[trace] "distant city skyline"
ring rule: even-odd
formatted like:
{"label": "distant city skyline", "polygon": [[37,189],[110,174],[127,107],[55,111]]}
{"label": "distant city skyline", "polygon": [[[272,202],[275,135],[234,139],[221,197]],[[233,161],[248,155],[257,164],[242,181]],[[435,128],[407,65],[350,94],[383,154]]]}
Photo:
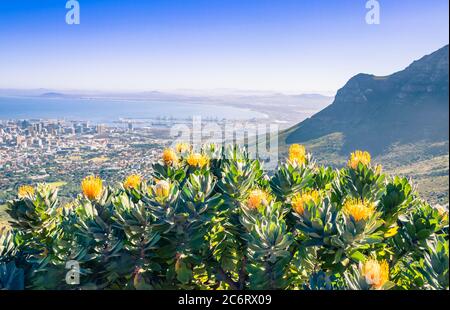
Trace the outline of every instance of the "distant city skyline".
{"label": "distant city skyline", "polygon": [[314,0],[145,0],[128,1],[110,0],[79,0],[81,11],[80,25],[66,25],[65,20],[67,11],[64,0],[19,1],[3,0],[0,4],[0,89],[32,89],[45,88],[55,90],[122,91],[241,90],[334,94],[350,78],[359,73],[386,75],[402,70],[412,62],[448,44],[449,4],[447,0],[434,0],[426,1],[380,0],[381,16],[379,25],[368,25],[365,20],[367,1],[343,0],[318,1]]}

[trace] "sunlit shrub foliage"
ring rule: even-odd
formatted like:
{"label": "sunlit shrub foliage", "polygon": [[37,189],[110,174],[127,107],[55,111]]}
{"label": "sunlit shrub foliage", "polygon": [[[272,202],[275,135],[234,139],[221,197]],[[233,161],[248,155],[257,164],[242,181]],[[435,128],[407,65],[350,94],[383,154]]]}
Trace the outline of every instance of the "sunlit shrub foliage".
{"label": "sunlit shrub foliage", "polygon": [[[60,203],[56,188],[44,184],[21,186],[16,199],[8,202],[10,225],[0,228],[0,289],[289,289],[310,290],[449,289],[449,274],[448,212],[444,209],[435,208],[421,200],[407,178],[385,176],[380,166],[373,166],[368,152],[357,151],[350,155],[347,166],[339,170],[317,165],[302,145],[292,145],[286,160],[279,163],[277,170],[267,174],[263,169],[263,163],[250,157],[244,148],[234,147],[225,148],[209,145],[197,151],[185,143],[163,152],[160,162],[154,164],[152,175],[130,175],[122,183],[112,187],[96,176],[87,176],[82,182],[79,196],[69,203]],[[66,281],[68,261],[76,261],[80,268],[80,282],[74,285]]]}

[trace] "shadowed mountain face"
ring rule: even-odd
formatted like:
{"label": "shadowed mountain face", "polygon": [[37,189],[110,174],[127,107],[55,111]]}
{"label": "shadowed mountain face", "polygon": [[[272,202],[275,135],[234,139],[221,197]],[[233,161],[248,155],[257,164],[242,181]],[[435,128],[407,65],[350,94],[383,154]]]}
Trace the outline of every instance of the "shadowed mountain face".
{"label": "shadowed mountain face", "polygon": [[343,134],[342,155],[357,149],[369,150],[374,155],[383,154],[392,144],[405,144],[420,141],[433,142],[449,140],[449,49],[448,45],[439,50],[414,62],[404,70],[385,77],[381,77],[365,74],[355,75],[337,94],[335,100],[332,104],[312,117],[295,126],[286,132],[286,144],[303,143],[330,134],[338,132]]}

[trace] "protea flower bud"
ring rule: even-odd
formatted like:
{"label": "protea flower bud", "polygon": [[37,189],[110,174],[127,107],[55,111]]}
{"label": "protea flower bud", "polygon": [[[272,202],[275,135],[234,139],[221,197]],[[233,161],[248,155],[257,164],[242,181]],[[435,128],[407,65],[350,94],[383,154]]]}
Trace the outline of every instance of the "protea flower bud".
{"label": "protea flower bud", "polygon": [[365,279],[367,284],[371,285],[374,289],[381,289],[385,283],[389,280],[389,267],[388,263],[384,260],[380,262],[374,259],[370,259],[360,266],[361,273]]}
{"label": "protea flower bud", "polygon": [[82,181],[81,185],[83,193],[89,200],[94,200],[99,199],[103,191],[103,186],[102,181],[99,177],[93,176],[88,176]]}
{"label": "protea flower bud", "polygon": [[306,150],[304,146],[299,144],[294,144],[290,146],[289,151],[289,156],[288,161],[292,164],[302,165],[306,164]]}
{"label": "protea flower bud", "polygon": [[208,165],[209,163],[209,158],[205,155],[198,153],[190,153],[186,160],[189,166],[201,168]]}
{"label": "protea flower bud", "polygon": [[184,153],[185,152],[190,151],[191,147],[188,143],[180,143],[176,144],[175,148],[176,152],[180,153]]}
{"label": "protea flower bud", "polygon": [[18,190],[18,198],[21,199],[27,198],[32,199],[34,196],[35,195],[35,191],[34,187],[27,185],[23,185],[25,186],[20,186]]}
{"label": "protea flower bud", "polygon": [[375,206],[372,202],[364,201],[363,201],[359,199],[348,199],[344,204],[343,208],[343,212],[348,216],[351,216],[355,221],[366,220],[372,216],[375,212]]}
{"label": "protea flower bud", "polygon": [[127,177],[124,182],[123,185],[125,189],[137,189],[141,182],[142,182],[142,178],[140,175],[132,174]]}
{"label": "protea flower bud", "polygon": [[355,169],[358,167],[359,163],[364,164],[362,165],[367,166],[369,165],[371,161],[371,156],[369,152],[363,151],[358,150],[350,154],[350,157],[347,164],[349,168]]}
{"label": "protea flower bud", "polygon": [[176,165],[177,164],[179,160],[177,154],[171,149],[166,149],[163,151],[162,158],[162,159],[165,165],[170,166]]}
{"label": "protea flower bud", "polygon": [[310,191],[306,191],[300,194],[295,195],[291,202],[294,211],[301,215],[304,213],[304,209],[306,205],[312,202],[316,203],[317,205],[320,201],[320,195],[318,191],[316,190],[312,190]]}
{"label": "protea flower bud", "polygon": [[256,189],[251,191],[249,196],[247,200],[247,207],[250,209],[258,209],[259,207],[267,205],[270,201],[271,200],[269,194],[259,189]]}
{"label": "protea flower bud", "polygon": [[170,192],[170,185],[167,181],[161,180],[162,181],[158,181],[154,186],[154,191],[156,196],[160,199],[164,199],[168,197]]}

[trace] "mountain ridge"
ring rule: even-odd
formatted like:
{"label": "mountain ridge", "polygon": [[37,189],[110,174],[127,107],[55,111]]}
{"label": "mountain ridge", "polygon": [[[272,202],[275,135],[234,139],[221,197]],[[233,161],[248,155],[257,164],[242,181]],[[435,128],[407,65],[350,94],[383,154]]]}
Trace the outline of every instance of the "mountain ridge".
{"label": "mountain ridge", "polygon": [[279,139],[281,147],[279,152],[286,153],[287,144],[302,143],[312,152],[318,163],[338,167],[344,165],[349,153],[357,149],[368,150],[373,156],[373,161],[382,164],[384,169],[390,174],[402,175],[412,178],[420,193],[432,203],[448,204],[449,188],[449,134],[449,93],[448,44],[442,48],[413,62],[403,70],[384,77],[367,74],[359,74],[350,79],[337,93],[333,103],[311,117],[281,133]]}
{"label": "mountain ridge", "polygon": [[403,70],[384,77],[361,73],[351,78],[337,93],[333,103],[313,116],[287,130],[284,134],[287,144],[301,143],[337,132],[344,133],[344,142],[341,152],[346,153],[357,148],[367,149],[375,154],[380,154],[387,151],[395,143],[410,143],[418,140],[433,141],[448,140],[448,44],[442,48],[413,62]]}

